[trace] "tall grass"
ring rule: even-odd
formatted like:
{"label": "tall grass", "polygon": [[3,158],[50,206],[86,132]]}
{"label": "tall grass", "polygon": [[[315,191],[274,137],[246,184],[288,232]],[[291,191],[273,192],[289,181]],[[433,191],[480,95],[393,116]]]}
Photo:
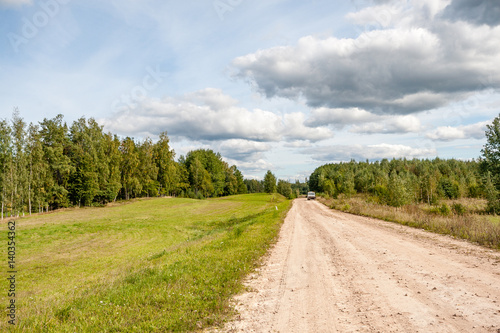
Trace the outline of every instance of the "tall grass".
{"label": "tall grass", "polygon": [[500,249],[500,223],[493,221],[491,217],[486,215],[480,214],[484,211],[485,201],[474,199],[468,199],[443,201],[440,205],[434,206],[430,206],[425,204],[415,205],[407,205],[399,208],[378,204],[368,196],[357,196],[349,198],[340,196],[336,199],[330,198],[320,198],[319,200],[331,208],[358,215],[367,216],[376,218],[438,233],[451,235],[455,237],[465,239],[491,248]]}
{"label": "tall grass", "polygon": [[[105,208],[76,209],[18,221],[19,247],[18,317],[19,321],[15,327],[8,326],[6,319],[0,322],[0,331],[31,332],[176,332],[195,331],[207,327],[221,324],[234,314],[228,300],[242,289],[242,279],[258,265],[259,258],[265,253],[277,234],[291,202],[281,197],[271,202],[269,195],[253,194],[206,200],[176,199],[159,199],[139,200],[131,204]],[[0,295],[0,304],[7,304],[6,295]]]}

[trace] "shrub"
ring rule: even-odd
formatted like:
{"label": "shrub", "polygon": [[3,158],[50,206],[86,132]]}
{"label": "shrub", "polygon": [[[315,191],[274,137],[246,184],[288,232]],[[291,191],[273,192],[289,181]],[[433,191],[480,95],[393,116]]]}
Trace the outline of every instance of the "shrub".
{"label": "shrub", "polygon": [[440,206],[439,211],[439,213],[444,216],[447,216],[451,214],[451,210],[449,206],[445,203],[444,203]]}
{"label": "shrub", "polygon": [[452,209],[454,213],[454,214],[462,216],[466,214],[467,213],[467,209],[463,204],[459,203],[455,203],[452,205]]}

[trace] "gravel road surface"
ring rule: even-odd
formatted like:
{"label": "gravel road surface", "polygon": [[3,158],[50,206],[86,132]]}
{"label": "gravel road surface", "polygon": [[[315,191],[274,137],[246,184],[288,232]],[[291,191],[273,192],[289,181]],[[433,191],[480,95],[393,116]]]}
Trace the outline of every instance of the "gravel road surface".
{"label": "gravel road surface", "polygon": [[226,325],[223,332],[433,332],[500,332],[500,252],[487,249],[453,238],[374,219],[356,216],[332,210],[318,202],[296,199],[282,227],[278,241],[266,257],[264,265],[247,279],[248,292],[235,298],[235,306],[240,314],[236,320]]}

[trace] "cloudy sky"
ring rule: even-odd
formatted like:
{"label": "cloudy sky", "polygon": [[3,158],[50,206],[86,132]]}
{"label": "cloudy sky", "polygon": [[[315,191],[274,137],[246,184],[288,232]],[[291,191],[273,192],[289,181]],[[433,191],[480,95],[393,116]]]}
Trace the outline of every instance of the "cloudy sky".
{"label": "cloudy sky", "polygon": [[162,131],[167,131],[178,157],[195,148],[210,148],[220,152],[229,164],[236,164],[247,177],[261,178],[269,168],[280,178],[304,180],[317,166],[330,162],[390,158],[477,158],[484,143],[484,129],[500,112],[500,0],[347,0],[343,1],[319,0],[199,0],[195,2],[148,0],[0,0],[0,118],[10,118],[15,106],[27,122],[37,122],[63,113],[68,124],[82,116],[96,118],[107,131],[140,139],[148,136],[154,138]]}

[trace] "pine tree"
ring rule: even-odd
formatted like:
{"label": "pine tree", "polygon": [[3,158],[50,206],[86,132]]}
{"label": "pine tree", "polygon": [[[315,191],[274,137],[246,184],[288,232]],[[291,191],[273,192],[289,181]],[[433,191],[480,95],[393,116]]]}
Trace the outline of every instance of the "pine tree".
{"label": "pine tree", "polygon": [[99,154],[102,133],[88,126],[86,119],[82,117],[73,123],[70,129],[70,136],[72,144],[69,154],[74,168],[71,177],[69,187],[70,196],[74,204],[88,206],[92,204],[95,198],[99,193],[100,188],[99,183],[99,177],[102,173],[102,167],[100,167],[103,162],[103,154]]}
{"label": "pine tree", "polygon": [[55,208],[67,207],[71,204],[68,195],[69,182],[70,176],[74,169],[68,154],[71,148],[71,143],[67,134],[68,130],[66,123],[63,122],[63,116],[60,114],[52,119],[44,119],[40,124],[40,131],[44,153],[44,158],[47,163],[47,174],[44,183],[44,187],[47,192],[47,211],[49,207]]}
{"label": "pine tree", "polygon": [[246,194],[247,192],[247,187],[245,184],[244,179],[242,173],[238,170],[236,166],[232,166],[235,168],[234,174],[237,180],[237,193],[240,194]]}

